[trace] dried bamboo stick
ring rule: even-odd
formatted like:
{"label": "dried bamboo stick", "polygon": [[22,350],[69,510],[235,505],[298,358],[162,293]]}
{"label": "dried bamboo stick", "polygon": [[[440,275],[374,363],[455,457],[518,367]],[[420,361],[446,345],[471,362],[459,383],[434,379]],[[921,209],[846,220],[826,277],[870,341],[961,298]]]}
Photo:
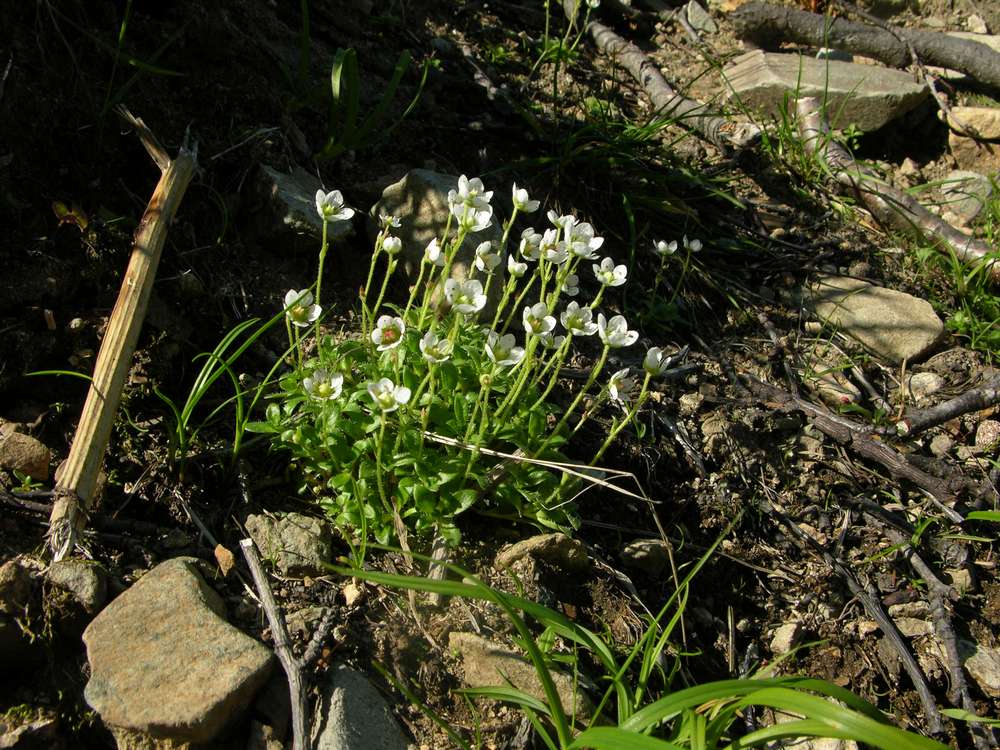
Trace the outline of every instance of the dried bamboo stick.
{"label": "dried bamboo stick", "polygon": [[198,148],[188,149],[185,143],[172,161],[142,121],[123,110],[122,115],[136,130],[145,148],[161,170],[161,176],[135,234],[133,249],[120,291],[99,350],[91,383],[69,454],[57,483],[48,536],[54,560],[59,560],[71,554],[86,523],[88,511],[94,500],[98,479],[122,392],[145,315],[156,272],[168,230],[196,168]]}

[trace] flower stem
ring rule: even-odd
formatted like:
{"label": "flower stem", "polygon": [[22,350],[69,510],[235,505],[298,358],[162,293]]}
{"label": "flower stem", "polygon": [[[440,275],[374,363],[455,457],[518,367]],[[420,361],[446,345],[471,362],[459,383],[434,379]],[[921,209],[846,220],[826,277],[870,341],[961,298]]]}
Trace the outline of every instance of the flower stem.
{"label": "flower stem", "polygon": [[608,345],[605,344],[597,364],[592,370],[586,382],[553,430],[539,448],[535,452],[534,456],[538,456],[548,445],[552,438],[555,436],[564,428],[570,417],[581,402],[603,368],[607,360],[610,349]]}
{"label": "flower stem", "polygon": [[[322,241],[319,257],[316,287],[315,304],[321,307],[321,289],[325,259],[328,249],[328,222],[323,220]],[[318,348],[320,337],[320,323],[318,317],[315,324],[314,335]]]}
{"label": "flower stem", "polygon": [[395,257],[390,256],[387,269],[380,289],[379,295],[371,312],[371,320],[373,324],[376,321],[378,312],[385,295],[389,281],[397,265],[397,261]]}
{"label": "flower stem", "polygon": [[648,396],[648,386],[651,376],[647,372],[640,393],[633,405],[622,419],[614,423],[605,440],[588,465],[594,466],[600,459],[610,445],[624,428],[628,424],[632,421],[639,410],[644,403]]}

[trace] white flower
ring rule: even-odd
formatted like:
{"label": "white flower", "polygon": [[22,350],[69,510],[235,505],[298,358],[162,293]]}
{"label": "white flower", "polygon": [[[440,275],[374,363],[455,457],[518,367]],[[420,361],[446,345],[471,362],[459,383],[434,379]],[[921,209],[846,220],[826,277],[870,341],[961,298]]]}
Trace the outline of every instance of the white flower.
{"label": "white flower", "polygon": [[441,340],[433,331],[428,331],[421,339],[419,343],[420,350],[427,361],[434,363],[441,363],[447,360],[452,352],[453,346],[451,341],[446,338]]}
{"label": "white flower", "polygon": [[547,349],[557,349],[563,344],[567,337],[563,335],[554,335],[551,333],[543,333],[538,337],[542,344]]}
{"label": "white flower", "polygon": [[568,274],[564,280],[561,289],[562,292],[571,297],[576,296],[579,292],[579,277],[575,274]]}
{"label": "white flower", "polygon": [[314,298],[310,290],[297,290],[292,289],[287,292],[284,298],[284,306],[287,316],[292,324],[299,327],[305,327],[315,322],[321,314],[321,307],[313,303]]}
{"label": "white flower", "polygon": [[513,255],[508,255],[507,260],[507,271],[511,278],[521,278],[526,272],[528,267],[526,263],[518,262]]}
{"label": "white flower", "polygon": [[383,378],[376,382],[368,384],[367,389],[375,404],[384,412],[390,412],[396,410],[399,406],[407,403],[411,396],[411,390],[404,386],[396,386],[389,378]]}
{"label": "white flower", "polygon": [[487,354],[492,361],[502,367],[510,367],[516,365],[523,359],[525,352],[523,347],[515,346],[515,338],[513,334],[506,334],[500,337],[495,331],[488,331],[487,342],[485,346]]}
{"label": "white flower", "polygon": [[493,245],[491,241],[486,241],[479,244],[476,249],[474,265],[480,271],[488,274],[492,274],[502,260],[499,255],[492,252]]}
{"label": "white flower", "polygon": [[536,261],[539,259],[541,252],[540,248],[543,236],[532,228],[527,228],[522,233],[519,248],[519,252],[525,260]]}
{"label": "white flower", "polygon": [[592,266],[595,276],[602,285],[616,287],[625,283],[627,276],[627,267],[623,264],[615,265],[613,260],[609,257],[605,257],[602,261],[600,265],[594,264]]}
{"label": "white flower", "polygon": [[326,369],[318,369],[303,380],[303,388],[309,395],[318,400],[338,399],[342,391],[344,377],[340,374],[330,374]]}
{"label": "white flower", "polygon": [[521,212],[528,213],[532,213],[538,209],[540,205],[539,200],[531,200],[527,191],[522,188],[520,190],[514,182],[512,188],[512,204]]}
{"label": "white flower", "polygon": [[342,194],[339,190],[334,190],[327,193],[321,189],[316,192],[315,199],[317,211],[321,219],[327,222],[338,220],[349,220],[354,214],[354,209],[345,206]]}
{"label": "white flower", "polygon": [[452,204],[451,209],[452,213],[458,221],[460,228],[468,232],[473,233],[479,232],[491,225],[493,211],[492,207],[487,205],[486,209],[479,209],[462,203]]}
{"label": "white flower", "polygon": [[445,263],[445,257],[437,238],[435,237],[426,245],[424,253],[424,260],[429,263],[438,267],[444,267]]}
{"label": "white flower", "polygon": [[597,250],[604,244],[604,237],[595,236],[592,224],[584,222],[571,227],[568,232],[567,246],[570,253],[585,259],[595,259]]}
{"label": "white flower", "polygon": [[590,336],[597,332],[598,327],[592,320],[593,313],[589,307],[582,307],[575,301],[571,301],[567,306],[565,310],[560,316],[560,320],[564,328],[572,334],[576,336]]}
{"label": "white flower", "polygon": [[629,402],[636,384],[635,379],[629,375],[629,369],[625,368],[614,373],[609,380],[608,389],[611,399],[616,402],[625,403]]}
{"label": "white flower", "polygon": [[470,179],[463,175],[459,179],[457,189],[449,191],[448,199],[452,213],[459,222],[461,228],[471,232],[477,232],[488,227],[492,219],[493,209],[489,202],[493,194],[493,191],[486,191],[482,182],[478,177]]}
{"label": "white flower", "polygon": [[524,308],[522,318],[525,330],[536,335],[540,335],[545,333],[549,333],[554,330],[556,322],[554,316],[549,315],[547,307],[544,303],[540,302],[532,306]]}
{"label": "white flower", "polygon": [[445,297],[458,313],[467,315],[477,313],[485,307],[487,299],[480,281],[474,280],[459,281],[454,279],[447,279],[445,283]]}
{"label": "white flower", "polygon": [[601,0],[587,0],[587,4],[590,9],[595,10],[599,8]]}
{"label": "white flower", "polygon": [[654,241],[653,249],[654,253],[662,257],[666,257],[674,254],[678,248],[678,244],[676,240],[669,242],[669,243],[663,240]]}
{"label": "white flower", "polygon": [[550,229],[545,231],[542,237],[539,248],[545,260],[558,266],[565,262],[568,258],[568,253],[565,243],[559,239],[559,233],[558,229]]}
{"label": "white flower", "polygon": [[380,210],[379,215],[379,221],[380,225],[383,229],[398,228],[401,226],[401,220],[397,217],[385,213],[384,211]]}
{"label": "white flower", "polygon": [[371,341],[377,345],[377,351],[385,351],[396,347],[401,343],[405,329],[404,321],[400,318],[387,315],[383,315],[379,317],[375,328],[371,334]]}
{"label": "white flower", "polygon": [[383,240],[382,249],[390,255],[396,255],[402,250],[402,240],[396,236],[390,235]]}
{"label": "white flower", "polygon": [[628,330],[627,320],[621,315],[617,315],[607,321],[603,313],[598,313],[598,333],[605,345],[611,348],[618,348],[630,346],[638,339],[638,331]]}
{"label": "white flower", "polygon": [[457,190],[450,190],[448,196],[449,203],[454,204],[460,203],[481,210],[489,206],[493,191],[486,191],[483,183],[480,178],[467,178],[464,174],[458,179]]}
{"label": "white flower", "polygon": [[683,244],[686,249],[691,253],[695,253],[699,252],[702,248],[702,243],[700,240],[696,239],[689,241],[686,235],[683,238]]}
{"label": "white flower", "polygon": [[643,362],[643,369],[651,376],[658,376],[663,374],[671,362],[671,358],[667,356],[664,350],[659,347],[652,347],[647,352]]}
{"label": "white flower", "polygon": [[572,215],[560,215],[550,209],[547,213],[547,217],[554,226],[565,233],[566,238],[569,237],[573,227],[576,225],[577,221],[576,217]]}

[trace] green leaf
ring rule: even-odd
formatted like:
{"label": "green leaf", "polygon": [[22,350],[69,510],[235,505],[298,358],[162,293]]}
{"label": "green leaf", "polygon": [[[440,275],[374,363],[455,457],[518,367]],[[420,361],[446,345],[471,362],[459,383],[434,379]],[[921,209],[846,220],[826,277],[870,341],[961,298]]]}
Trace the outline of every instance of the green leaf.
{"label": "green leaf", "polygon": [[268,422],[252,421],[246,423],[244,427],[245,430],[252,433],[269,434],[276,434],[281,432],[281,427],[277,425]]}
{"label": "green leaf", "polygon": [[585,748],[596,750],[685,750],[679,746],[666,741],[631,732],[615,727],[592,727],[579,734],[566,750],[581,750]]}
{"label": "green leaf", "polygon": [[965,516],[966,520],[982,520],[1000,523],[1000,511],[995,511],[986,510],[982,511],[971,511]]}
{"label": "green leaf", "polygon": [[458,509],[455,514],[463,512],[471,507],[475,502],[478,496],[477,490],[467,489],[456,491],[454,497],[458,505]]}

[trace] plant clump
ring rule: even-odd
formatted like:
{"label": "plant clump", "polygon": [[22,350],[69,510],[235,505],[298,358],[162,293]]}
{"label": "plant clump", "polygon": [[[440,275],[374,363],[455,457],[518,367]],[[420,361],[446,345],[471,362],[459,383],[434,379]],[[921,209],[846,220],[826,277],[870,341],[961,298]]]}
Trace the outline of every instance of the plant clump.
{"label": "plant clump", "polygon": [[[480,179],[462,176],[448,197],[450,214],[444,234],[427,244],[416,281],[404,307],[385,302],[387,286],[397,266],[403,242],[392,233],[400,221],[383,215],[361,300],[361,331],[341,341],[319,334],[320,278],[311,290],[290,290],[284,301],[294,368],[280,379],[280,394],[252,430],[271,433],[274,447],[290,453],[302,479],[301,490],[314,498],[343,531],[385,544],[410,534],[443,536],[453,546],[459,539],[456,517],[472,508],[485,513],[526,519],[542,527],[567,530],[577,526],[568,474],[552,470],[565,461],[562,448],[603,403],[615,402],[620,412],[589,464],[594,465],[646,400],[650,380],[668,368],[670,360],[658,347],[648,351],[640,380],[626,368],[608,377],[603,373],[611,350],[635,345],[639,335],[621,314],[608,317],[597,309],[607,288],[625,284],[629,269],[598,253],[604,242],[589,223],[548,211],[549,228],[524,230],[509,253],[507,246],[517,215],[537,212],[540,204],[515,184],[512,188],[513,213],[503,226],[502,241],[479,243],[469,279],[451,278],[456,255],[466,238],[489,227],[495,219],[491,196]],[[550,400],[576,338],[598,336],[602,349],[583,386],[565,409]],[[317,194],[317,210],[325,222],[351,216],[338,191]],[[589,266],[600,287],[592,301],[579,300],[579,272]],[[487,298],[496,284],[500,302],[487,312]],[[316,344],[307,353],[304,333],[311,327]],[[329,247],[324,233],[320,267]],[[384,275],[375,277],[385,255]],[[506,278],[498,273],[506,257]]]}

